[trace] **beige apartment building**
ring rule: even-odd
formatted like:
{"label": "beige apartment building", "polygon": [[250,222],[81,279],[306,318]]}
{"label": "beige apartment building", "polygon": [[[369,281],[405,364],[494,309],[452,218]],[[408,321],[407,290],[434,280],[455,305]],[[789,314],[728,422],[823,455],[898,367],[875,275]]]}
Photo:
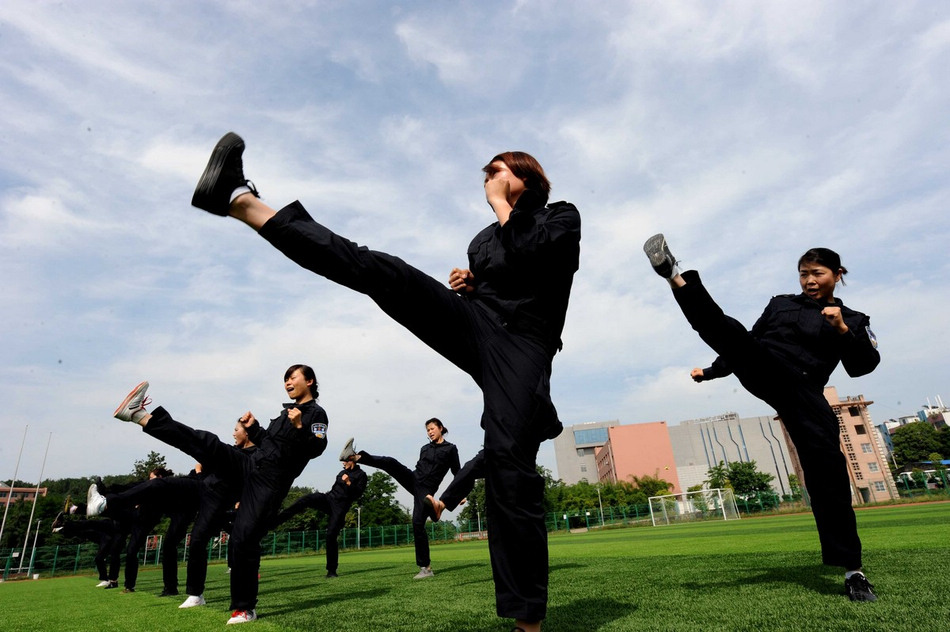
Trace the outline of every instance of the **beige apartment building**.
{"label": "beige apartment building", "polygon": [[[863,399],[863,395],[851,396],[840,399],[834,386],[824,388],[824,394],[836,415],[839,423],[841,449],[848,462],[853,505],[899,498],[886,456],[886,449],[874,427],[867,407],[874,402]],[[797,453],[786,432],[786,442],[798,476],[804,481]]]}

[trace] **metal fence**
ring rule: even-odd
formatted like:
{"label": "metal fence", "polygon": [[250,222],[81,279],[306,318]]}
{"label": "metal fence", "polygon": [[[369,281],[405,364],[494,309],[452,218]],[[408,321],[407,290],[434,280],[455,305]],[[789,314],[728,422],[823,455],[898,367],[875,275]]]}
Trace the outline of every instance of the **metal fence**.
{"label": "metal fence", "polygon": [[[26,559],[20,560],[21,549],[0,549],[0,560],[3,564],[2,580],[20,577],[78,574],[95,568],[96,544],[41,546],[26,552]],[[564,532],[620,526],[651,525],[649,504],[616,507],[590,507],[552,512],[545,517],[548,532]],[[353,549],[406,546],[413,544],[412,524],[403,524],[343,529],[339,539],[341,549]],[[318,552],[325,547],[326,532],[321,530],[269,533],[261,543],[264,557]],[[480,515],[476,520],[460,521],[456,524],[443,521],[427,524],[430,542],[443,542],[487,538],[488,519]],[[740,513],[751,514],[777,511],[786,507],[805,507],[801,500],[767,492],[745,497],[735,496]],[[927,475],[926,479],[898,480],[901,498],[938,495],[946,496],[950,487],[946,470]],[[158,565],[161,558],[162,538],[157,538],[157,547],[144,547],[140,554],[141,566]],[[209,561],[227,559],[227,534],[211,542],[207,553]],[[184,545],[179,545],[178,560],[187,560],[188,551]]]}

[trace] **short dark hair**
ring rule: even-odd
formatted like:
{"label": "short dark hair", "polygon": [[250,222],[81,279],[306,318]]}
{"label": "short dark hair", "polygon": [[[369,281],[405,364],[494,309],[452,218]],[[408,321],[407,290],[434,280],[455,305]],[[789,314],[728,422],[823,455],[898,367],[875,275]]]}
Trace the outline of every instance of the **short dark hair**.
{"label": "short dark hair", "polygon": [[300,370],[306,381],[313,381],[309,388],[312,396],[316,400],[319,396],[319,385],[315,375],[314,371],[310,366],[302,364],[293,364],[285,371],[284,378],[285,382],[295,371]]}
{"label": "short dark hair", "polygon": [[170,469],[160,466],[150,470],[149,474],[154,474],[158,478],[163,478],[173,476],[174,472]]}
{"label": "short dark hair", "polygon": [[426,427],[430,424],[436,424],[440,429],[442,434],[444,435],[448,433],[448,430],[438,418],[431,418],[424,423]]}
{"label": "short dark hair", "polygon": [[511,170],[512,174],[525,181],[525,187],[542,194],[546,202],[550,194],[551,185],[540,163],[532,155],[518,151],[506,151],[495,156],[481,169],[489,177],[498,171],[492,164],[497,161],[501,161]]}

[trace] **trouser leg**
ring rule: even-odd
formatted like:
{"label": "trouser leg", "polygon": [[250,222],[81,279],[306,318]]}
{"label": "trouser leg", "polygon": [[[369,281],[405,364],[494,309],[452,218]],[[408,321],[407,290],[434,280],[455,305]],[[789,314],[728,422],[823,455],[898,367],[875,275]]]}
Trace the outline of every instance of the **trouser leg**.
{"label": "trouser leg", "polygon": [[453,511],[460,505],[461,501],[467,497],[474,487],[476,480],[485,476],[484,469],[484,450],[480,450],[473,458],[464,464],[453,478],[443,494],[439,498],[444,504],[446,510]]}
{"label": "trouser leg", "polygon": [[214,488],[204,483],[200,489],[200,499],[199,510],[191,534],[186,575],[186,594],[197,596],[203,594],[207,575],[208,557],[208,545],[212,537],[218,533],[223,522],[222,514],[226,507],[226,498],[217,492]]}
{"label": "trouser leg", "polygon": [[544,483],[536,468],[536,457],[540,443],[557,421],[557,415],[549,395],[549,364],[545,355],[535,346],[523,343],[485,348],[486,355],[483,386],[485,409],[482,421],[485,431],[485,460],[486,504],[489,528],[489,545],[496,595],[496,608],[499,616],[531,621],[542,620],[546,614],[548,571],[547,535],[543,505]]}
{"label": "trouser leg", "polygon": [[124,587],[127,589],[134,589],[137,581],[137,575],[139,567],[139,553],[145,548],[148,533],[140,524],[133,527],[126,550],[124,578]]}
{"label": "trouser leg", "polygon": [[221,473],[223,477],[241,480],[248,457],[240,451],[234,449],[228,444],[224,443],[213,433],[192,428],[174,420],[162,406],[153,411],[150,419],[143,431],[157,439],[182,451],[210,469]]}
{"label": "trouser leg", "polygon": [[396,459],[391,457],[374,455],[364,451],[359,452],[360,457],[359,462],[360,466],[367,466],[376,468],[385,472],[394,478],[398,484],[399,484],[411,494],[415,494],[416,485],[414,472]]}
{"label": "trouser leg", "polygon": [[170,522],[164,538],[162,560],[162,566],[164,593],[178,594],[178,546],[184,538],[189,524],[194,516],[194,511],[172,513]]}
{"label": "trouser leg", "polygon": [[326,571],[336,573],[339,562],[339,545],[338,538],[344,524],[346,512],[350,504],[343,502],[333,502],[327,499],[323,505],[319,509],[328,514],[328,522],[326,542]]}
{"label": "trouser leg", "polygon": [[412,515],[412,525],[414,546],[416,561],[416,565],[420,567],[428,567],[431,563],[429,544],[429,537],[426,528],[426,523],[427,519],[432,512],[431,505],[422,493],[417,493],[414,497],[414,505]]}
{"label": "trouser leg", "polygon": [[229,546],[232,555],[231,568],[231,609],[236,610],[250,610],[256,607],[258,593],[258,578],[261,554],[261,540],[266,533],[270,522],[286,494],[286,490],[280,490],[260,478],[253,477],[245,482],[240,508],[236,513]]}
{"label": "trouser leg", "polygon": [[823,562],[828,565],[844,567],[849,570],[860,568],[862,549],[853,508],[850,478],[846,459],[840,448],[838,419],[821,393],[803,390],[799,395],[797,405],[786,410],[778,410],[797,450],[805,478],[804,484],[808,492],[820,540]]}

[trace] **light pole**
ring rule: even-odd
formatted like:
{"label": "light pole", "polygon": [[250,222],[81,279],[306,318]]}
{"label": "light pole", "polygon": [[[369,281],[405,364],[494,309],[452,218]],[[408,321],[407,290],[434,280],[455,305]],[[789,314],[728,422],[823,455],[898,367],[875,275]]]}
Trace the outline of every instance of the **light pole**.
{"label": "light pole", "polygon": [[601,525],[603,527],[605,526],[604,521],[603,504],[602,506],[601,491],[599,483],[597,489],[598,499],[600,511]]}

